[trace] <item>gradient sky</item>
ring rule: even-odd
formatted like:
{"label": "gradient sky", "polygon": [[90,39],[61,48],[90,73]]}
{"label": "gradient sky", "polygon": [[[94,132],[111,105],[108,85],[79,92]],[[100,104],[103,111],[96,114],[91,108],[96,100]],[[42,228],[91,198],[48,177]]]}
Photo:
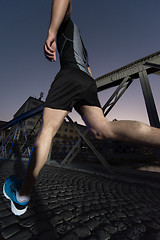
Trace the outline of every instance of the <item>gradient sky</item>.
{"label": "gradient sky", "polygon": [[[29,0],[25,1],[19,0],[2,0],[0,10],[0,108],[0,120],[10,121],[14,114],[27,99],[30,96],[39,98],[40,92],[44,92],[44,101],[51,83],[59,69],[59,61],[52,63],[46,60],[43,53],[43,46],[46,38],[50,20],[51,6],[51,0]],[[81,1],[73,0],[73,7],[72,18],[79,28],[89,55],[89,62],[93,73],[94,79],[98,77],[141,58],[160,50],[160,33],[159,28],[160,16],[159,12],[160,6],[160,0],[114,0],[110,1],[106,0],[85,0]],[[109,120],[118,119],[130,119],[142,121],[148,123],[148,119],[140,86],[139,80],[135,80],[127,91],[107,117]],[[158,112],[160,112],[159,90],[160,86],[160,76],[150,75],[149,77],[156,103]],[[99,93],[99,98],[102,105],[108,100],[114,89],[110,89]],[[70,115],[76,121],[81,121],[74,110]]]}

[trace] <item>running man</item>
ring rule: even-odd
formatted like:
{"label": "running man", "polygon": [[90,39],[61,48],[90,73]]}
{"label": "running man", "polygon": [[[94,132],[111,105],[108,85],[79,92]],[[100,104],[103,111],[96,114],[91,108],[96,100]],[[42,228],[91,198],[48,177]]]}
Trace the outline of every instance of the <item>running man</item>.
{"label": "running man", "polygon": [[43,122],[41,131],[37,139],[29,161],[24,181],[22,182],[14,176],[7,177],[3,187],[3,193],[11,202],[11,210],[16,215],[21,215],[25,213],[30,200],[31,193],[35,182],[38,176],[40,171],[46,162],[52,139],[68,114],[72,110],[73,106],[81,116],[90,131],[94,134],[95,138],[102,139],[109,139],[121,141],[129,141],[134,143],[138,143],[151,146],[160,147],[160,130],[136,121],[117,121],[109,122],[104,116],[97,95],[97,91],[96,84],[92,76],[88,61],[88,56],[78,29],[71,19],[71,0],[53,0],[52,8],[51,21],[48,33],[44,48],[45,52],[45,55],[49,61],[56,61],[56,49],[58,48],[60,59],[61,68],[52,84],[47,96],[43,113]]}

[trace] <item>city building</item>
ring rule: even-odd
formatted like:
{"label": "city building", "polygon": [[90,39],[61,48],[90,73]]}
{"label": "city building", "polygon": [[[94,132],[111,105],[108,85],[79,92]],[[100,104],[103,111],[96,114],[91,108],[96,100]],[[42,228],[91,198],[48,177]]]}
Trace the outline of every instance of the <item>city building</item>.
{"label": "city building", "polygon": [[[45,103],[41,99],[41,97],[38,99],[30,96],[26,101],[18,110],[14,115],[14,119],[15,118],[23,114],[24,113],[29,111]],[[33,128],[35,128],[34,131],[36,134],[39,129],[41,124],[41,122],[39,121],[41,118],[42,114],[38,114],[34,116],[33,116],[28,119],[24,121],[24,125],[26,132],[30,132]]]}
{"label": "city building", "polygon": [[0,120],[0,128],[6,124],[8,122]]}

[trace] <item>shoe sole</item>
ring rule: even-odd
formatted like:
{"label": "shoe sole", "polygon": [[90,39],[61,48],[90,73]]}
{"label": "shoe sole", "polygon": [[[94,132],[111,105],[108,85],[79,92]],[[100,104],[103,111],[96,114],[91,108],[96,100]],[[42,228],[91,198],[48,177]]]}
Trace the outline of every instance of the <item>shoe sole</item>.
{"label": "shoe sole", "polygon": [[4,183],[3,188],[3,193],[6,198],[10,200],[11,204],[11,211],[17,216],[19,216],[23,214],[27,211],[28,206],[21,210],[17,209],[14,203],[8,195],[6,194],[4,186],[6,185]]}

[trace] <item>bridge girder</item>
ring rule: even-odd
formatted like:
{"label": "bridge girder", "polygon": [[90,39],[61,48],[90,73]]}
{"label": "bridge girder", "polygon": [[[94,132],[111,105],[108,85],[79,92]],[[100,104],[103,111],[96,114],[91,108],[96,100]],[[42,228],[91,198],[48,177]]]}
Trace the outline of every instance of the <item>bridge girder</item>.
{"label": "bridge girder", "polygon": [[129,76],[130,76],[132,80],[139,78],[139,72],[146,70],[148,75],[152,73],[160,75],[160,51],[159,51],[131,63],[125,66],[106,74],[99,77],[96,80],[97,87],[99,92],[106,89],[119,85],[123,79]]}

